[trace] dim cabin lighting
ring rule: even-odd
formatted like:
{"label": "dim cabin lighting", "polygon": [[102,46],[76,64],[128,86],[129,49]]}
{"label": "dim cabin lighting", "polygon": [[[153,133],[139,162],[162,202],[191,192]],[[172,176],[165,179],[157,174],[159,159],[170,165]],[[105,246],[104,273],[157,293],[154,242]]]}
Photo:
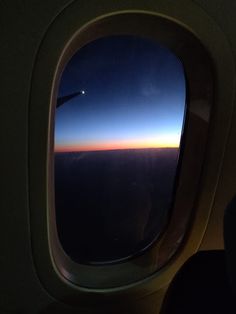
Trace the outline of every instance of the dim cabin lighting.
{"label": "dim cabin lighting", "polygon": [[[52,195],[51,202],[50,211],[42,210],[48,199],[48,194],[45,188],[43,196],[39,186],[45,185],[49,180],[53,183],[54,177],[54,186],[56,191],[56,185],[62,181],[53,176],[58,174],[57,169],[61,170],[60,166],[53,168],[57,160],[61,163],[61,156],[52,154],[46,159],[49,161],[47,171],[44,171],[44,176],[38,175],[38,160],[44,160],[45,154],[48,150],[48,132],[42,132],[44,124],[43,121],[48,121],[48,99],[45,95],[50,95],[51,91],[51,84],[46,84],[47,80],[35,80],[35,84],[32,103],[36,102],[40,106],[38,90],[40,90],[37,85],[39,81],[45,85],[45,90],[48,92],[43,94],[45,106],[45,110],[31,111],[32,119],[36,121],[40,120],[40,123],[32,123],[33,132],[31,132],[31,140],[32,148],[30,147],[33,161],[30,163],[31,167],[31,181],[34,186],[34,191],[39,190],[38,197],[30,198],[32,203],[33,219],[34,227],[36,228],[41,225],[39,230],[45,231],[45,233],[49,232],[51,246],[52,252],[50,252],[48,237],[39,236],[43,243],[37,239],[33,239],[36,247],[33,251],[38,252],[45,248],[43,258],[41,258],[42,254],[38,254],[37,258],[42,259],[36,262],[39,266],[40,275],[47,281],[51,278],[52,268],[54,262],[62,276],[70,282],[77,285],[79,289],[86,287],[94,289],[102,289],[102,294],[105,288],[114,288],[126,286],[131,283],[133,284],[155,273],[173,257],[182,243],[179,239],[185,238],[185,233],[188,228],[192,215],[192,209],[195,209],[196,195],[198,191],[200,178],[202,175],[202,166],[205,156],[205,149],[207,141],[208,127],[208,118],[204,126],[196,121],[195,116],[192,112],[192,108],[195,104],[196,100],[204,101],[207,105],[210,112],[212,102],[213,86],[212,82],[211,61],[202,44],[187,30],[171,20],[162,18],[149,14],[132,13],[132,14],[125,13],[112,16],[113,22],[110,21],[110,17],[100,21],[104,30],[104,35],[113,35],[113,28],[110,29],[111,23],[116,31],[116,24],[121,28],[121,32],[128,30],[133,34],[132,23],[130,23],[131,17],[134,19],[134,32],[136,35],[136,25],[140,24],[141,19],[147,27],[144,28],[148,31],[153,29],[153,25],[157,22],[158,27],[147,36],[152,38],[158,41],[160,37],[165,45],[172,51],[177,53],[177,59],[182,60],[184,65],[183,78],[185,78],[185,74],[192,92],[189,95],[188,101],[186,101],[185,88],[183,91],[183,111],[186,110],[187,122],[187,128],[182,124],[179,129],[179,136],[176,142],[172,135],[167,133],[162,136],[165,138],[159,138],[163,133],[153,132],[153,138],[149,139],[148,146],[155,146],[162,143],[166,146],[170,147],[171,143],[181,147],[180,152],[180,164],[175,169],[177,172],[173,179],[172,184],[173,189],[169,188],[168,206],[166,207],[165,215],[162,219],[163,222],[167,216],[168,223],[162,225],[163,229],[160,234],[155,225],[156,220],[159,224],[159,217],[149,219],[154,222],[154,227],[152,223],[148,239],[142,227],[145,221],[147,227],[149,222],[147,218],[150,209],[157,206],[152,206],[152,195],[156,197],[157,193],[153,188],[159,191],[158,187],[154,184],[150,185],[141,183],[137,185],[132,183],[132,180],[128,180],[128,188],[130,183],[131,189],[126,191],[131,191],[133,193],[127,192],[125,196],[130,194],[132,197],[128,205],[134,203],[134,209],[132,212],[137,220],[135,225],[132,218],[127,221],[133,223],[128,224],[128,232],[124,234],[125,229],[122,223],[114,225],[121,231],[121,239],[129,240],[130,236],[130,225],[134,227],[134,232],[134,236],[138,235],[137,247],[135,242],[133,246],[129,246],[129,252],[117,252],[117,239],[116,242],[116,247],[112,246],[103,249],[103,257],[96,244],[102,243],[106,244],[109,237],[104,237],[105,241],[98,241],[101,239],[96,232],[90,243],[94,250],[88,250],[93,252],[93,256],[86,256],[88,246],[80,245],[79,241],[86,240],[86,234],[87,230],[91,231],[91,223],[90,214],[99,202],[96,202],[94,195],[100,195],[97,190],[91,198],[91,185],[94,184],[94,191],[96,188],[96,182],[98,182],[97,187],[108,194],[106,189],[104,190],[97,180],[96,173],[91,170],[96,169],[97,158],[94,158],[95,162],[91,164],[94,167],[81,167],[81,171],[80,175],[76,176],[73,170],[71,171],[72,175],[68,174],[67,168],[63,171],[68,179],[79,178],[82,189],[78,189],[78,185],[74,190],[74,196],[76,200],[75,205],[78,199],[77,194],[78,191],[87,190],[90,195],[88,198],[84,194],[85,203],[91,199],[91,206],[88,211],[88,215],[84,219],[83,214],[86,215],[85,207],[83,205],[81,212],[82,219],[75,219],[72,213],[78,214],[78,211],[71,206],[67,207],[71,211],[71,215],[63,207],[60,213],[65,213],[67,222],[73,222],[68,228],[64,227],[64,216],[61,217],[61,225],[64,230],[78,230],[81,236],[73,237],[73,232],[69,232],[68,235],[72,234],[72,241],[68,241],[69,245],[66,247],[59,236],[60,228],[58,228],[58,221],[55,219],[58,214],[60,204],[73,204],[72,200],[72,196],[68,196],[69,202],[60,202],[57,196],[61,197],[60,186],[56,195]],[[114,199],[119,200],[120,187],[119,181],[114,181],[107,186],[115,191],[113,192],[118,193],[115,199],[111,193],[111,201],[107,202],[106,194],[101,200],[101,208],[104,204],[108,203],[112,205]],[[51,71],[48,75],[55,76],[55,70],[53,66],[55,61],[49,52],[47,62],[37,65],[37,74],[42,69],[47,69]],[[85,47],[83,37],[78,36],[73,42],[70,49],[65,50],[64,60],[68,60],[71,56],[71,52],[78,47]],[[74,149],[78,147],[78,142],[74,143],[69,141],[65,144],[72,147],[59,147],[68,152],[73,152],[73,154],[67,155],[74,158]],[[88,38],[97,40],[96,23],[91,23],[91,30],[86,28],[86,33],[88,30]],[[168,278],[168,282],[172,277],[172,273],[166,273],[166,269],[163,269],[163,277],[160,273],[160,280],[155,282],[162,287],[165,281],[162,277]],[[119,209],[123,210],[122,201],[115,208],[123,220],[124,215],[128,212],[125,207],[122,214]],[[194,238],[191,250],[194,253],[198,247],[199,241]],[[66,254],[69,247],[74,247],[78,255]],[[160,183],[162,188],[166,178],[170,177],[165,175],[163,180],[159,177],[154,181]],[[88,175],[84,171],[85,168],[94,174],[95,180],[91,180]],[[81,164],[85,162],[89,154],[84,154],[83,158],[77,159]],[[151,162],[143,163],[151,166],[160,164],[155,162],[155,155]],[[177,47],[179,49],[171,49],[176,47],[176,38],[185,44]],[[67,106],[69,112],[74,107],[79,112],[80,106]],[[185,259],[188,254],[180,251],[181,259]],[[183,136],[184,142],[184,147],[180,142],[181,136],[187,132],[187,136]],[[51,261],[53,255],[53,262],[45,264],[45,255]],[[141,213],[143,208],[146,213],[146,216],[141,215],[137,215],[137,211]],[[45,219],[37,219],[38,213],[43,214]],[[202,226],[197,226],[205,232],[206,226],[203,222]],[[136,178],[142,180],[142,175],[136,175],[136,171],[133,171]],[[62,180],[66,186],[66,190],[73,191],[67,188],[69,181]],[[57,87],[58,85],[61,72],[57,72]],[[109,224],[110,234],[116,235]],[[155,175],[158,171],[150,171],[151,176]],[[171,30],[173,44],[168,35]],[[122,261],[117,262],[117,256],[123,258]],[[195,147],[201,144],[201,149],[195,150]],[[111,217],[109,209],[106,220]],[[58,37],[61,47],[64,45],[60,41],[62,37]],[[65,67],[65,62],[61,62],[61,68]],[[79,123],[75,118],[75,125],[83,125]],[[98,265],[103,264],[103,267],[95,267],[96,262]],[[84,180],[81,180],[81,173],[84,173]],[[80,95],[85,94],[85,91],[80,90]],[[169,213],[170,207],[170,198],[173,202]],[[58,286],[62,285],[62,280],[58,281]],[[57,111],[56,115],[62,114],[62,111]],[[57,151],[58,146],[56,144],[53,148]],[[85,247],[84,253],[79,247]],[[45,50],[39,52],[44,56]],[[88,131],[90,130],[89,125],[85,123],[87,127]],[[171,132],[173,129],[172,125],[168,131]],[[57,138],[51,141],[52,146]],[[71,22],[79,20],[75,17]],[[53,40],[48,40],[49,44],[53,43]],[[46,66],[50,59],[50,67]],[[42,71],[42,79],[46,74]],[[100,144],[99,141],[90,144]],[[103,171],[100,171],[101,177],[103,177]],[[135,232],[141,226],[140,232]],[[38,60],[45,60],[45,58],[38,58]],[[201,78],[199,81],[199,73],[201,73]],[[86,106],[81,106],[81,111]],[[76,86],[70,86],[70,88],[76,88]],[[71,123],[69,123],[69,129],[71,129]],[[80,153],[82,149],[80,145],[79,149]],[[91,151],[95,147],[89,147]],[[98,211],[96,211],[94,218],[96,217]],[[181,188],[177,187],[180,182]],[[88,147],[83,147],[84,149],[88,150]],[[49,218],[51,224],[47,223]],[[178,267],[178,261],[177,264],[173,267]],[[57,33],[61,33],[60,28]],[[82,114],[78,116],[82,119]],[[94,133],[96,135],[98,127]],[[32,138],[32,133],[36,135]],[[162,160],[166,160],[165,155]],[[113,172],[108,170],[108,174]],[[132,206],[127,206],[129,210]],[[205,219],[200,219],[201,223]],[[153,233],[155,237],[153,243]],[[71,33],[70,39],[74,33]],[[178,156],[175,161],[178,162]],[[202,216],[205,217],[205,211]],[[99,231],[103,228],[97,228]],[[51,132],[55,129],[52,127]],[[137,210],[141,207],[141,211]],[[191,235],[190,241],[193,239]],[[153,288],[149,290],[153,292]],[[201,127],[201,132],[198,131]],[[126,174],[126,171],[121,172]],[[162,203],[160,208],[163,208]],[[77,222],[81,223],[78,226]],[[141,32],[143,33],[143,26]],[[74,162],[70,164],[75,165]],[[187,198],[185,191],[187,191]],[[159,212],[158,209],[155,214]],[[35,232],[36,235],[40,233]],[[151,237],[151,244],[149,240]],[[97,249],[98,254],[95,253]],[[133,115],[130,120],[132,121]],[[119,246],[123,249],[122,245]],[[114,247],[113,252],[111,249]],[[118,174],[119,172],[116,166]],[[41,180],[39,185],[39,179]],[[135,197],[137,194],[137,200]],[[143,236],[145,234],[145,240]],[[77,132],[72,133],[77,134]],[[103,222],[101,217],[101,222]],[[76,226],[76,228],[71,227]],[[123,131],[123,122],[122,129]]]}

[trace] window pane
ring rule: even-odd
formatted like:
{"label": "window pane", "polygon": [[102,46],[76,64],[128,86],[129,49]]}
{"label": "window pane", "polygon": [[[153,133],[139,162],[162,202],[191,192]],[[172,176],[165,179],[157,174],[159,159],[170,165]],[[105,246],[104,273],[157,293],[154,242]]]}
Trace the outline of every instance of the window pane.
{"label": "window pane", "polygon": [[96,40],[83,47],[72,57],[62,74],[57,102],[55,129],[55,202],[58,236],[64,250],[74,261],[81,263],[92,263],[109,262],[127,258],[143,251],[156,241],[166,225],[173,199],[175,178],[178,163],[179,147],[185,112],[185,80],[183,66],[177,57],[168,49],[151,40],[132,36],[112,36]]}

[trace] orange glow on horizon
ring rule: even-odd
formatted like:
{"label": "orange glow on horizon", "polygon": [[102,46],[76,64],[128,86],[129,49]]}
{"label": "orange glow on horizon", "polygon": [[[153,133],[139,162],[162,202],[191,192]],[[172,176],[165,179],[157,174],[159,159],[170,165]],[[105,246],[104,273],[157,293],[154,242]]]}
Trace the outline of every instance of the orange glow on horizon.
{"label": "orange glow on horizon", "polygon": [[55,147],[54,151],[57,152],[71,152],[92,151],[109,150],[130,149],[135,149],[156,148],[178,148],[179,146],[179,142],[172,138],[166,138],[162,140],[160,139],[157,143],[156,138],[154,142],[154,140],[148,140],[143,142],[136,140],[138,141],[131,141],[133,142],[125,141],[114,142],[98,143],[93,143],[82,145],[81,144],[55,145]]}

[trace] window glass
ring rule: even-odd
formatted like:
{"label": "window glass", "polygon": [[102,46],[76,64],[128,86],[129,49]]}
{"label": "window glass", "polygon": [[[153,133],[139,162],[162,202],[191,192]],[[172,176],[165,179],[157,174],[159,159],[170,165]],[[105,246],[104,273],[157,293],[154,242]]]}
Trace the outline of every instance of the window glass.
{"label": "window glass", "polygon": [[105,263],[126,259],[144,251],[158,239],[167,224],[174,196],[174,188],[178,163],[181,135],[184,121],[186,92],[184,70],[180,60],[168,49],[151,40],[127,35],[100,38],[79,49],[66,66],[62,74],[58,93],[55,123],[55,205],[58,236],[63,249],[72,260],[82,264]]}

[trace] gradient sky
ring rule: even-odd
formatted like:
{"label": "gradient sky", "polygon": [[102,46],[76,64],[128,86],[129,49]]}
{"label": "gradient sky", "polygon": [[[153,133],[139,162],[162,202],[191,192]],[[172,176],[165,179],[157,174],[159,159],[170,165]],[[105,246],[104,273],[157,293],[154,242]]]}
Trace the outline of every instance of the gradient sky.
{"label": "gradient sky", "polygon": [[78,96],[56,109],[55,138],[55,152],[114,149],[159,147],[178,147],[180,139],[185,109],[185,78],[182,64],[170,50],[151,40],[130,36],[113,36],[96,40],[81,48],[70,60],[62,74],[58,96],[62,96],[85,89],[86,94]]}

